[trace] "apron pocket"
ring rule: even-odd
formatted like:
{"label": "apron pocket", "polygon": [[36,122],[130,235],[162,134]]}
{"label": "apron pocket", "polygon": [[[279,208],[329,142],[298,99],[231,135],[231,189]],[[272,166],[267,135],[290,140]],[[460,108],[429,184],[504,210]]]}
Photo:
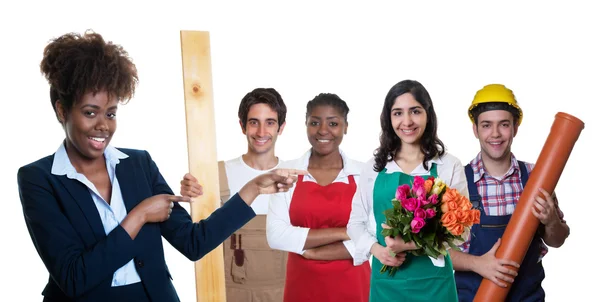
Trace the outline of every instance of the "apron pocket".
{"label": "apron pocket", "polygon": [[258,290],[254,290],[252,293],[252,301],[261,302],[279,302],[283,301],[283,296],[284,288],[281,286],[278,287],[268,288]]}
{"label": "apron pocket", "polygon": [[[248,232],[241,231],[234,234],[236,238],[236,248],[232,249],[231,237],[226,240],[223,245],[226,274],[226,279],[239,284],[246,282],[251,283],[269,284],[274,282],[283,284],[285,276],[287,261],[287,252],[271,249],[268,245],[266,238],[266,234],[262,232]],[[239,243],[241,237],[241,250]]]}
{"label": "apron pocket", "polygon": [[489,224],[481,224],[480,227],[483,228],[490,228],[495,229],[504,228],[508,225],[506,224],[496,224],[498,225],[494,224],[495,225]]}
{"label": "apron pocket", "polygon": [[226,298],[227,302],[249,302],[253,301],[252,299],[252,295],[251,291],[246,289],[233,287],[227,287],[226,292]]}
{"label": "apron pocket", "polygon": [[287,253],[279,250],[263,249],[252,249],[250,247],[244,249],[246,256],[245,261],[245,265],[247,269],[247,275],[250,280],[263,281],[270,281],[281,280],[285,278],[285,276]]}
{"label": "apron pocket", "polygon": [[[243,265],[238,265],[239,261],[239,254],[235,253],[231,262],[231,274],[232,278],[235,283],[243,284],[247,281],[246,280],[247,275],[246,274],[245,259],[242,260]],[[241,253],[241,257],[244,257],[243,253]],[[236,250],[236,252],[240,251]]]}

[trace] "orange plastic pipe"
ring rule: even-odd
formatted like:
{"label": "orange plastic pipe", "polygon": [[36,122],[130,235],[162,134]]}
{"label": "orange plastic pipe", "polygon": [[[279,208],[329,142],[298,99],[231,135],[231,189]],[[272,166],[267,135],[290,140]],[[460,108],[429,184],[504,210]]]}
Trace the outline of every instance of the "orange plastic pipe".
{"label": "orange plastic pipe", "polygon": [[[584,123],[577,118],[566,113],[558,112],[550,132],[536,163],[513,214],[502,237],[501,244],[496,253],[496,258],[509,259],[521,264],[540,222],[532,213],[531,209],[534,205],[535,198],[538,194],[543,197],[537,189],[542,188],[548,192],[553,192],[577,139],[584,127]],[[489,280],[484,278],[474,298],[474,302],[504,301],[510,290],[511,283],[505,288],[500,287]]]}

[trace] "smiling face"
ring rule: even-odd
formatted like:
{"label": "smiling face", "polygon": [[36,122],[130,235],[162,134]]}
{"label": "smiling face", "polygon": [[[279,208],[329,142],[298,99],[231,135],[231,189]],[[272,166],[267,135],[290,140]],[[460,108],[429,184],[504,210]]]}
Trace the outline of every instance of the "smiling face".
{"label": "smiling face", "polygon": [[473,130],[476,137],[480,143],[482,155],[485,159],[496,161],[503,161],[510,157],[511,147],[513,139],[517,132],[518,128],[514,122],[514,116],[509,112],[505,110],[490,110],[479,114],[477,121],[477,125],[473,125]]}
{"label": "smiling face", "polygon": [[397,136],[399,137],[403,144],[414,145],[419,145],[422,137],[427,125],[427,115],[425,110],[419,102],[415,99],[411,93],[404,93],[396,98],[391,110],[391,124]]}
{"label": "smiling face", "polygon": [[313,109],[309,114],[306,121],[307,131],[307,136],[313,152],[320,155],[327,155],[333,152],[339,152],[339,147],[347,130],[347,124],[342,114],[335,107],[327,105],[320,105],[313,108]]}
{"label": "smiling face", "polygon": [[70,160],[75,163],[79,162],[92,161],[103,157],[104,150],[108,145],[117,127],[116,117],[118,101],[114,98],[109,98],[107,92],[99,92],[95,94],[91,92],[84,94],[82,98],[74,103],[72,108],[66,110],[59,101],[56,105],[59,118],[65,130],[66,136],[66,147]]}
{"label": "smiling face", "polygon": [[248,143],[248,151],[257,154],[274,153],[274,147],[278,136],[282,133],[285,123],[279,126],[278,121],[278,114],[268,105],[264,103],[258,103],[251,106],[248,112],[246,125],[242,129],[243,133],[246,135]]}

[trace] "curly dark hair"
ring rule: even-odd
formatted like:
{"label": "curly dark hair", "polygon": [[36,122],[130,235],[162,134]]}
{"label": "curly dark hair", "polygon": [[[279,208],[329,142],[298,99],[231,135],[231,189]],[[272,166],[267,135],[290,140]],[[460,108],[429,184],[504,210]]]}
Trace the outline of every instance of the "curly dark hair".
{"label": "curly dark hair", "polygon": [[272,110],[277,112],[278,118],[278,123],[279,129],[286,119],[287,108],[280,94],[273,88],[256,88],[244,96],[239,106],[238,113],[239,120],[242,122],[243,129],[245,130],[249,111],[253,105],[263,103],[269,106]]}
{"label": "curly dark hair", "polygon": [[388,162],[394,159],[396,153],[400,151],[402,146],[401,141],[395,132],[391,123],[391,111],[397,97],[405,93],[410,93],[423,107],[427,115],[427,122],[425,130],[421,139],[421,150],[424,154],[423,167],[427,170],[428,168],[426,162],[445,153],[445,147],[443,143],[437,136],[437,119],[431,98],[428,92],[422,84],[413,80],[405,80],[396,84],[391,88],[386,96],[380,119],[381,126],[380,141],[380,146],[375,150],[374,155],[375,159],[374,170],[378,172],[382,171]]}
{"label": "curly dark hair", "polygon": [[90,92],[94,93],[105,91],[120,102],[125,103],[133,97],[138,80],[137,70],[128,54],[121,46],[105,41],[101,35],[92,31],[86,31],[83,35],[76,33],[69,33],[54,39],[45,47],[40,67],[41,72],[50,83],[50,100],[56,115],[56,102],[59,101],[67,111],[85,94]]}
{"label": "curly dark hair", "polygon": [[321,93],[307,103],[306,108],[306,114],[305,118],[307,119],[314,108],[320,106],[330,106],[338,110],[343,117],[347,124],[347,116],[349,112],[349,108],[344,100],[341,99],[338,95],[330,93]]}

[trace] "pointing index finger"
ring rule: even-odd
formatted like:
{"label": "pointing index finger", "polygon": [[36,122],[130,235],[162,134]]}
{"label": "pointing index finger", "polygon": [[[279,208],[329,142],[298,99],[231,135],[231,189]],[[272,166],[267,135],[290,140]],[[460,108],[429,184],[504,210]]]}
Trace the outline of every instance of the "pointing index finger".
{"label": "pointing index finger", "polygon": [[191,202],[191,198],[186,196],[180,196],[174,195],[170,197],[169,200],[173,202]]}

